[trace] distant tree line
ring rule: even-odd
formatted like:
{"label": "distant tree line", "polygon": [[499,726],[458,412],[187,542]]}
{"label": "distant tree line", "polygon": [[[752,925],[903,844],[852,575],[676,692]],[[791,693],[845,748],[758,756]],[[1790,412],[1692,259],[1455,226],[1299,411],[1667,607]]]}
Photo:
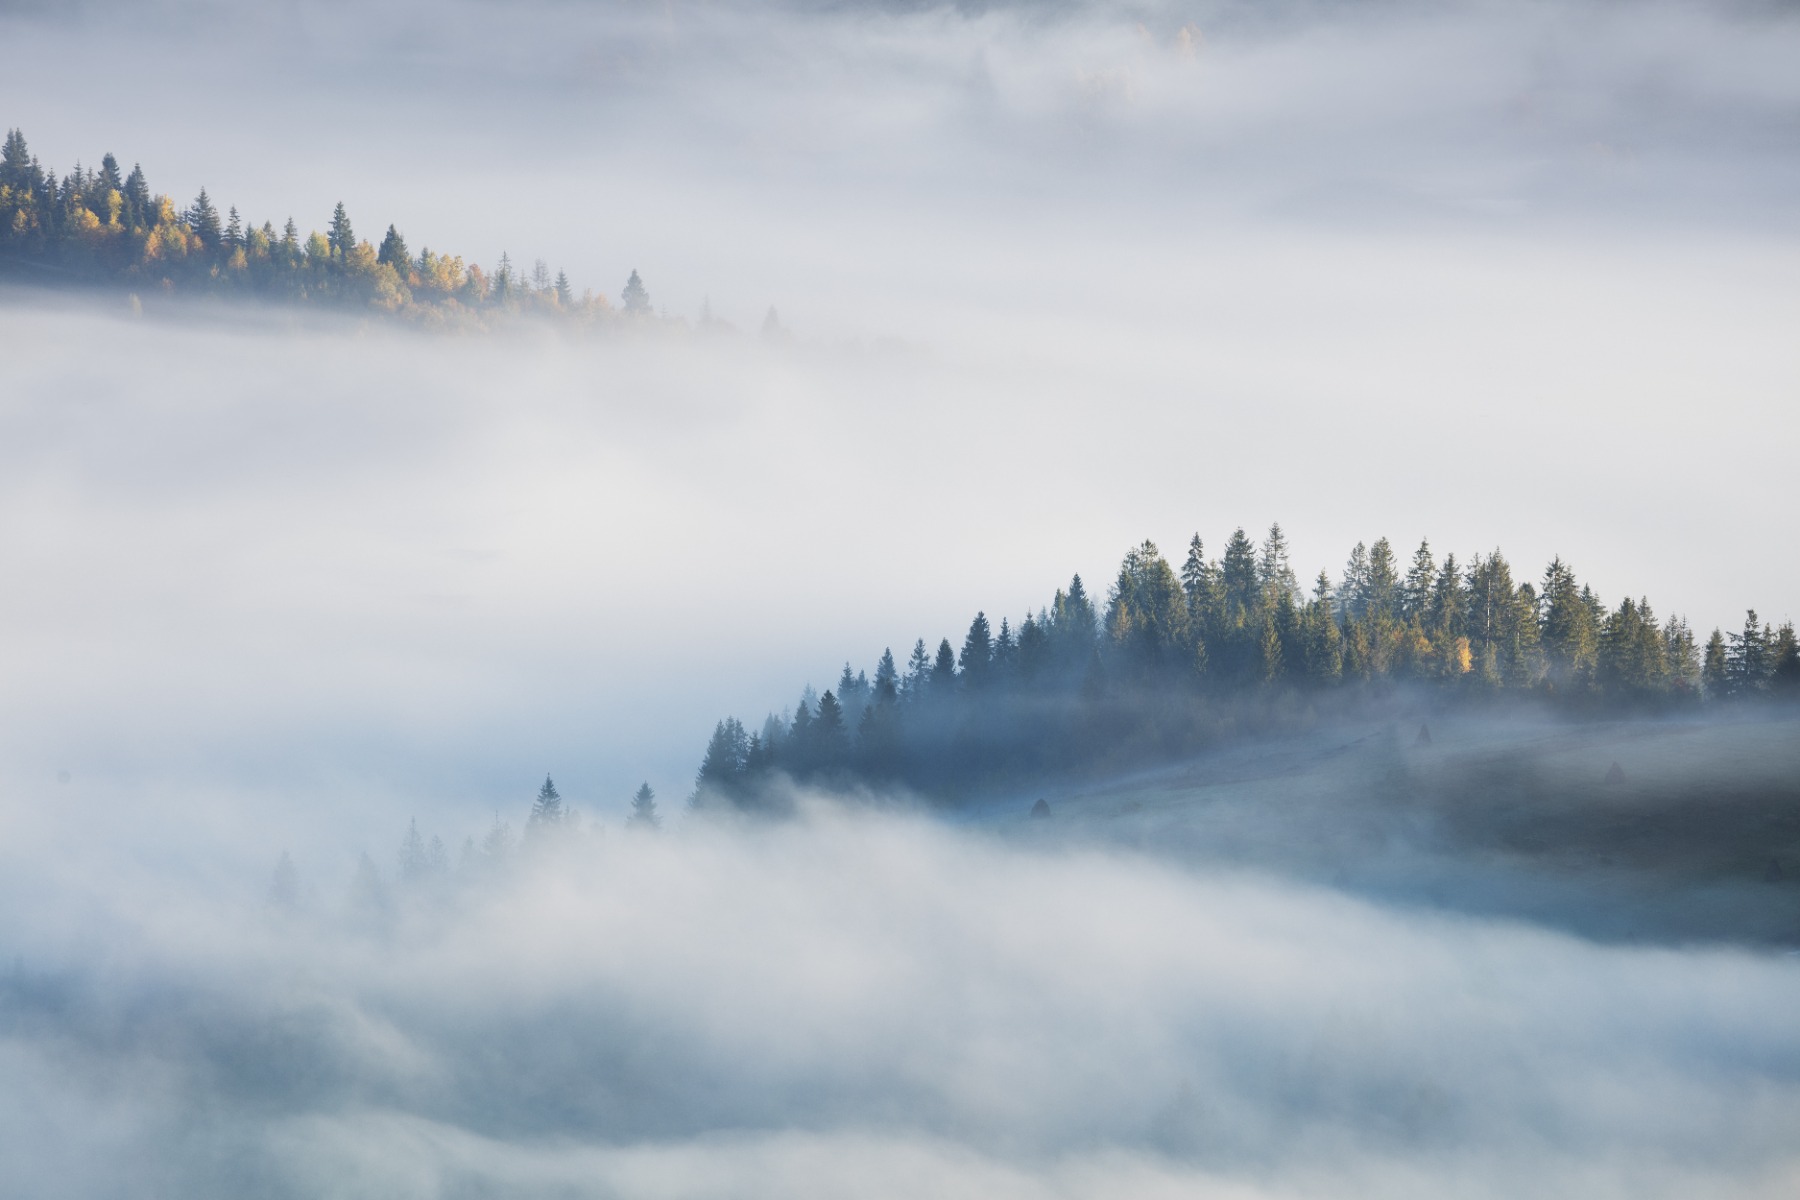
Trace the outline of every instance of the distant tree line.
{"label": "distant tree line", "polygon": [[1328,711],[1353,711],[1405,687],[1437,703],[1506,695],[1533,695],[1585,711],[1653,710],[1772,697],[1800,700],[1800,654],[1792,622],[1773,629],[1750,611],[1740,632],[1713,634],[1701,645],[1682,617],[1659,620],[1647,599],[1626,598],[1610,608],[1557,557],[1536,581],[1517,581],[1501,552],[1438,559],[1426,542],[1403,564],[1386,538],[1355,546],[1336,584],[1324,572],[1303,592],[1278,523],[1258,546],[1239,528],[1213,560],[1196,533],[1178,571],[1149,540],[1127,552],[1103,605],[1091,598],[1080,576],[1017,624],[977,613],[957,649],[947,637],[933,651],[920,638],[903,664],[885,650],[871,674],[845,666],[835,688],[816,696],[809,687],[790,714],[770,715],[754,730],[733,717],[717,724],[703,756],[691,802],[698,808],[765,809],[783,804],[780,779],[843,785],[898,785],[940,797],[1057,772],[1136,765],[1189,752],[1237,733],[1290,725]]}
{"label": "distant tree line", "polygon": [[[583,823],[576,810],[566,805],[553,780],[547,775],[529,809],[522,836],[496,813],[492,824],[479,840],[472,836],[465,839],[455,864],[441,836],[425,836],[415,820],[410,821],[398,849],[391,879],[403,893],[433,894],[450,885],[497,877],[522,858],[572,847],[593,836],[594,827]],[[397,896],[373,858],[364,852],[359,858],[350,888],[351,912],[364,917],[388,914]],[[284,850],[277,862],[267,898],[271,908],[290,910],[300,907],[302,895],[298,871],[291,856]],[[654,791],[647,781],[634,793],[624,827],[633,832],[656,832],[662,825]]]}
{"label": "distant tree line", "polygon": [[0,275],[41,282],[102,283],[199,295],[250,296],[391,312],[437,324],[507,312],[539,312],[589,320],[647,316],[653,311],[649,295],[635,269],[623,288],[620,309],[590,290],[577,296],[564,272],[551,273],[541,259],[527,272],[504,255],[492,271],[422,246],[416,256],[393,224],[374,245],[358,236],[342,203],[338,203],[326,230],[302,234],[290,216],[278,231],[270,220],[258,225],[242,219],[234,206],[222,212],[205,188],[183,209],[167,196],[152,192],[140,165],[125,174],[113,154],[105,154],[97,171],[77,165],[60,179],[32,155],[20,130],[13,129],[0,147]]}

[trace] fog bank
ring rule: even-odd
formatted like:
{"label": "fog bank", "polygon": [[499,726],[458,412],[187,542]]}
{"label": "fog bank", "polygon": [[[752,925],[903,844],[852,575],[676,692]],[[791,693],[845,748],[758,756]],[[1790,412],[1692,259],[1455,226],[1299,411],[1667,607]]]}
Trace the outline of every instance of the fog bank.
{"label": "fog bank", "polygon": [[1523,927],[1387,911],[1326,892],[1072,847],[1042,851],[899,819],[819,813],[783,828],[683,831],[590,841],[446,896],[393,884],[391,916],[315,886],[295,913],[268,909],[259,895],[183,886],[65,888],[8,849],[8,891],[36,890],[43,917],[6,904],[0,1043],[10,1077],[2,1159],[14,1184],[42,1197],[104,1194],[143,1183],[185,1195],[944,1195],[1379,1194],[1738,1195],[1783,1195],[1800,1171],[1789,1136],[1800,1111],[1800,1047],[1788,1016],[1800,966],[1740,952],[1605,949]]}

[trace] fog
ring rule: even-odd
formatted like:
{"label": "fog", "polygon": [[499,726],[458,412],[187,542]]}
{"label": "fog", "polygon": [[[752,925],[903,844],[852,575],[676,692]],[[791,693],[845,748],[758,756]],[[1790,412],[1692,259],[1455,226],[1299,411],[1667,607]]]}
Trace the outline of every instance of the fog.
{"label": "fog", "polygon": [[[1529,927],[1400,914],[1329,892],[1220,871],[1193,874],[1071,845],[956,833],[901,817],[848,817],[826,810],[795,824],[584,839],[451,893],[398,888],[385,915],[313,884],[297,912],[169,887],[89,885],[71,897],[45,871],[9,861],[5,1027],[7,1176],[30,1195],[178,1194],[287,1196],[1384,1195],[1787,1195],[1797,1179],[1791,1132],[1800,1110],[1800,1047],[1790,1012],[1800,964],[1736,951],[1605,948]],[[61,901],[27,917],[21,891]],[[91,867],[93,857],[68,845],[59,862]]]}
{"label": "fog", "polygon": [[[1638,594],[1701,629],[1799,617],[1800,569],[1786,550],[1800,321],[1800,20],[1781,4],[1035,4],[115,3],[0,3],[0,119],[59,172],[111,150],[183,204],[202,186],[249,218],[321,229],[341,199],[365,239],[396,222],[412,246],[555,268],[613,298],[634,267],[671,319],[712,311],[744,332],[581,337],[549,327],[438,337],[352,316],[0,289],[0,972],[0,1181],[27,1195],[343,1195],[1789,1195],[1796,1186],[1795,962],[1715,935],[1620,941],[1571,912],[1594,895],[1472,865],[1480,903],[1417,886],[1456,873],[1457,843],[1342,868],[1357,841],[1281,848],[1279,819],[1254,821],[1256,853],[1219,853],[1238,810],[1171,847],[1151,824],[1062,822],[1054,836],[820,810],[781,829],[719,830],[677,819],[712,722],[778,710],[882,652],[1037,608],[1076,571],[1100,590],[1129,546],[1284,525],[1303,579],[1377,537],[1466,555],[1501,547],[1524,579],[1559,553],[1610,602]],[[590,830],[568,859],[357,917],[348,900],[364,852],[388,880],[409,818],[457,847],[499,818],[517,826],[547,771]],[[672,826],[660,839],[620,831],[630,790],[649,779]],[[281,852],[300,866],[299,912],[264,902]],[[791,339],[756,337],[771,304]],[[1238,803],[1289,798],[1279,780]]]}

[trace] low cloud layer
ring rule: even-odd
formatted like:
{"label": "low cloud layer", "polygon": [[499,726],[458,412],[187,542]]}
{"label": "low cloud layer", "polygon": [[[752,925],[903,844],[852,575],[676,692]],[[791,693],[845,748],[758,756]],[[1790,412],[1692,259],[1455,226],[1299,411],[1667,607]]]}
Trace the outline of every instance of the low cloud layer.
{"label": "low cloud layer", "polygon": [[95,1195],[143,1184],[184,1195],[430,1196],[1227,1195],[1605,1195],[1784,1195],[1800,1177],[1790,1133],[1800,1113],[1800,1046],[1788,1015],[1800,965],[1746,952],[1602,948],[1531,928],[1402,913],[1256,877],[1185,871],[1077,845],[1038,848],[901,819],[820,813],[792,826],[587,839],[526,869],[442,895],[397,887],[387,917],[316,886],[297,914],[268,909],[256,893],[59,887],[9,852],[8,891],[40,887],[36,919],[7,904],[0,1054],[9,1064],[3,1155],[12,1182],[41,1197]]}

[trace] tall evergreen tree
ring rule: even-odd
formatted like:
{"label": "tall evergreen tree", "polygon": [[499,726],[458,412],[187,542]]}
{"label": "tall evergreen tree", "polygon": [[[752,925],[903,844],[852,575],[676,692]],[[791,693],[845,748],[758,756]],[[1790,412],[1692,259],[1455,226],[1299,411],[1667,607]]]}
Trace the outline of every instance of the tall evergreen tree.
{"label": "tall evergreen tree", "polygon": [[960,666],[965,685],[973,687],[986,684],[992,659],[992,640],[990,626],[984,612],[979,612],[971,623],[960,654]]}
{"label": "tall evergreen tree", "polygon": [[535,800],[527,824],[528,833],[535,831],[547,831],[562,824],[567,814],[561,798],[550,776],[546,775]]}
{"label": "tall evergreen tree", "polygon": [[930,679],[932,693],[939,696],[947,695],[952,689],[956,680],[956,665],[955,652],[947,638],[940,641],[931,672]]}
{"label": "tall evergreen tree", "polygon": [[636,270],[633,268],[621,294],[621,299],[624,311],[631,315],[648,315],[651,311],[651,303],[649,295]]}
{"label": "tall evergreen tree", "polygon": [[393,267],[404,278],[410,269],[411,263],[410,253],[402,235],[399,234],[395,225],[390,224],[381,242],[377,256],[377,262]]}
{"label": "tall evergreen tree", "polygon": [[649,830],[660,829],[661,820],[656,808],[655,794],[646,780],[632,797],[631,812],[627,819],[628,827]]}
{"label": "tall evergreen tree", "polygon": [[334,258],[341,259],[347,258],[354,249],[357,243],[351,222],[341,201],[336,204],[327,237],[327,243]]}
{"label": "tall evergreen tree", "polygon": [[1294,598],[1300,595],[1299,584],[1289,560],[1289,548],[1279,522],[1271,524],[1260,550],[1257,570],[1259,583],[1272,605],[1283,597]]}
{"label": "tall evergreen tree", "polygon": [[1428,540],[1422,540],[1417,550],[1401,587],[1401,619],[1407,621],[1418,620],[1422,625],[1429,622],[1437,578],[1437,570]]}
{"label": "tall evergreen tree", "polygon": [[1706,695],[1712,699],[1721,699],[1730,695],[1730,685],[1726,641],[1720,630],[1715,628],[1709,639],[1704,652],[1702,667],[1702,682]]}
{"label": "tall evergreen tree", "polygon": [[203,186],[187,215],[187,223],[208,251],[216,251],[221,247],[223,233],[219,214]]}

